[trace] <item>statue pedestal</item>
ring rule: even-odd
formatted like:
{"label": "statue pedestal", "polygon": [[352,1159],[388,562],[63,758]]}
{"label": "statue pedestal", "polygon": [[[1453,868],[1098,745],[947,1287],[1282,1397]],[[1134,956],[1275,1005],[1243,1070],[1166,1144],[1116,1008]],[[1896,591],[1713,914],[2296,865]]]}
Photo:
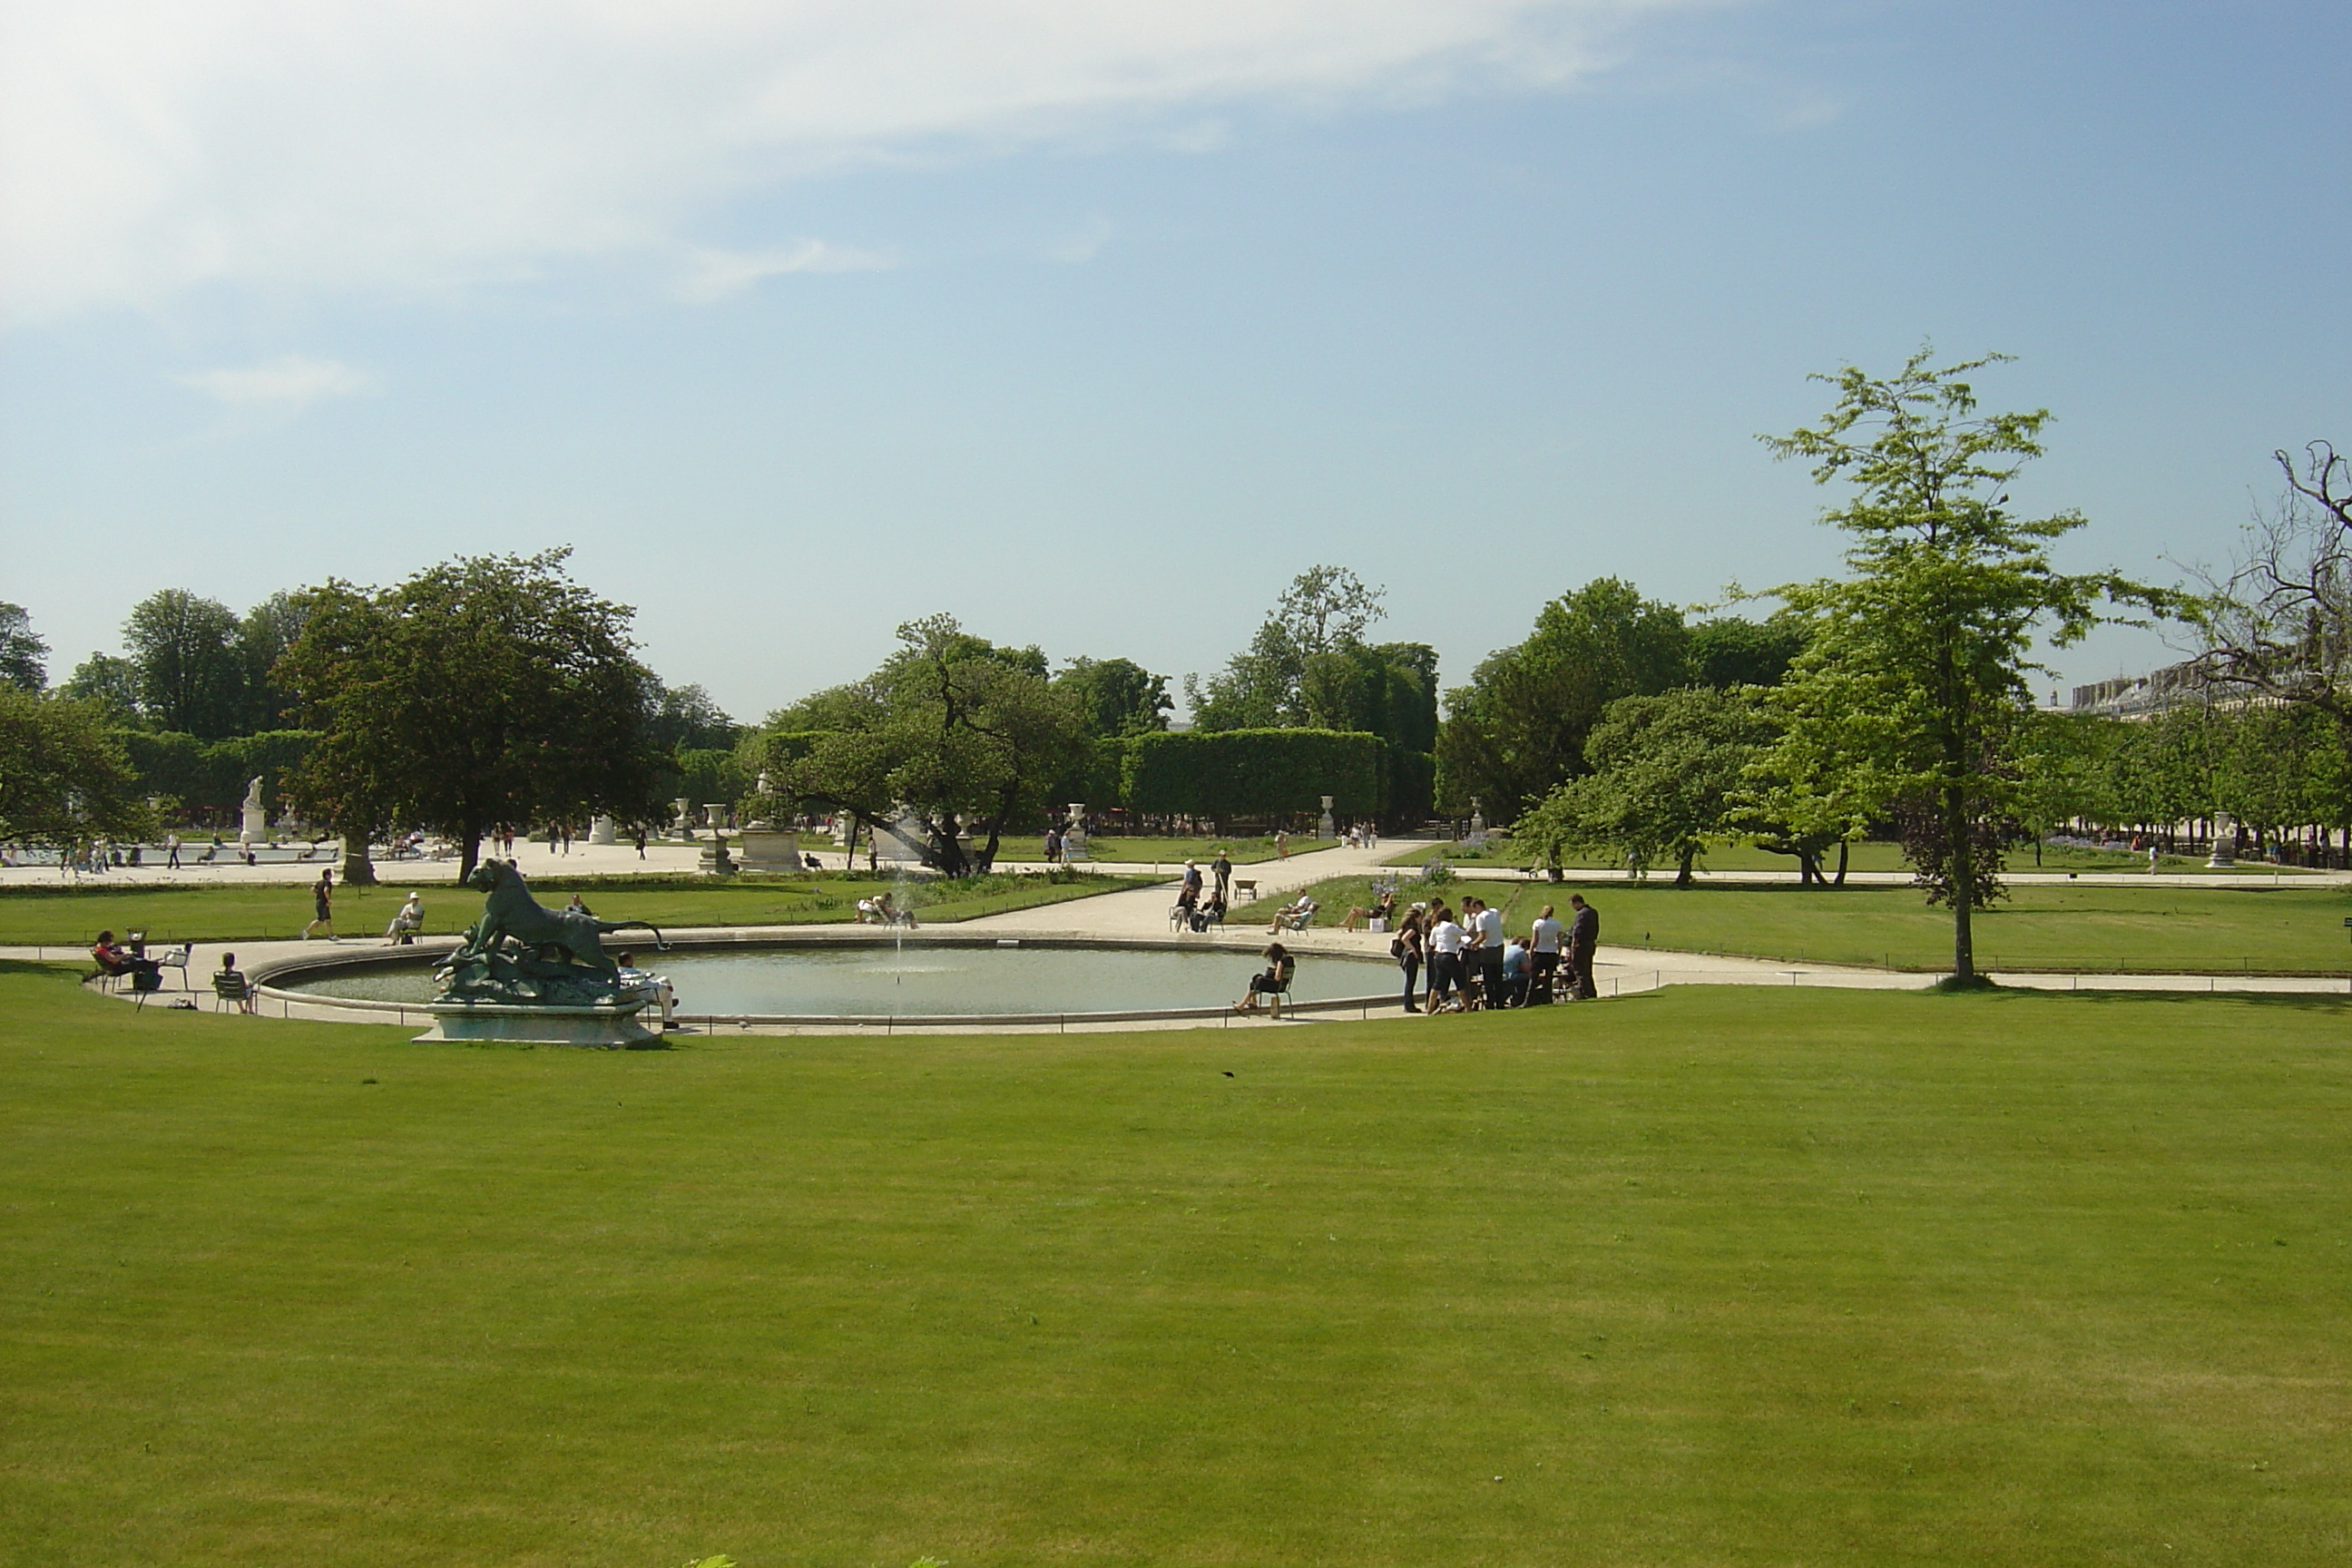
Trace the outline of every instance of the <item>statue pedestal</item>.
{"label": "statue pedestal", "polygon": [[641,997],[607,1005],[571,1006],[455,1002],[435,1003],[430,1009],[436,1023],[415,1041],[552,1045],[610,1049],[657,1043],[662,1037],[636,1023],[635,1015],[646,1005]]}
{"label": "statue pedestal", "polygon": [[753,826],[741,829],[738,837],[739,863],[741,869],[754,871],[795,872],[802,870],[797,832]]}
{"label": "statue pedestal", "polygon": [[245,844],[266,843],[268,838],[266,812],[258,806],[247,805],[241,811],[240,842]]}
{"label": "statue pedestal", "polygon": [[588,841],[591,845],[603,846],[613,846],[616,840],[614,820],[610,815],[599,815],[593,819]]}

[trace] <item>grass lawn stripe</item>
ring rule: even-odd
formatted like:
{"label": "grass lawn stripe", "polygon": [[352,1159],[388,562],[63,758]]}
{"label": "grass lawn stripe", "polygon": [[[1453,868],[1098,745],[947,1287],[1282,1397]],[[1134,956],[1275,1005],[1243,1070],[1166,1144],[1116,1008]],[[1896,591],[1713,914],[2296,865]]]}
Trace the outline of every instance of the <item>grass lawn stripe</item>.
{"label": "grass lawn stripe", "polygon": [[2346,1006],[2330,1001],[1680,992],[1547,1014],[1143,1037],[710,1040],[641,1055],[418,1047],[389,1029],[128,1012],[32,965],[5,967],[0,1310],[0,1514],[13,1561],[369,1563],[671,1563],[724,1550],[750,1568],[785,1563],[1278,1563],[2340,1562],[2352,1548],[2352,1361]]}

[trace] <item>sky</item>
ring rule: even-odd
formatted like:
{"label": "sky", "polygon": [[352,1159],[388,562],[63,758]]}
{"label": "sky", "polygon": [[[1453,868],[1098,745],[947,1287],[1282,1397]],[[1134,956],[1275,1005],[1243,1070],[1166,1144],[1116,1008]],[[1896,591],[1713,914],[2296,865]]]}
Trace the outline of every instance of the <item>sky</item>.
{"label": "sky", "polygon": [[[2019,356],[1977,381],[1989,406],[2050,408],[2049,451],[2011,491],[2019,509],[2084,514],[2060,559],[2168,582],[2230,556],[2242,526],[2279,488],[2273,449],[2351,437],[2352,106],[2336,88],[2352,16],[2342,4],[1906,0],[765,0],[0,1],[0,597],[26,606],[60,679],[154,589],[184,586],[236,608],[326,577],[386,584],[446,556],[572,547],[578,579],[632,606],[646,661],[746,720],[878,664],[899,622],[946,610],[982,637],[1182,674],[1221,668],[1297,571],[1330,562],[1387,589],[1382,637],[1433,644],[1448,685],[1528,631],[1541,604],[1603,574],[1678,605],[1835,571],[1841,542],[1817,517],[1839,498],[1761,447],[1828,406],[1815,372],[1893,369],[1916,348]],[[2053,655],[2054,686],[2137,672],[2179,657],[2158,633],[2122,629]]]}

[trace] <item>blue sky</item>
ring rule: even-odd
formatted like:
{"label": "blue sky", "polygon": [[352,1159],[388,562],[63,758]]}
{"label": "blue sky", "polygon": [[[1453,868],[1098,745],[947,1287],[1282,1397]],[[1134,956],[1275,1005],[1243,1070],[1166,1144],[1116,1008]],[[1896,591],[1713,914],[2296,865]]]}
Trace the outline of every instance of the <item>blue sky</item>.
{"label": "blue sky", "polygon": [[[2334,86],[2352,30],[2343,5],[1279,0],[1154,8],[1013,0],[559,5],[530,0],[314,9],[280,0],[15,5],[0,30],[0,449],[1,596],[29,607],[60,678],[153,588],[184,585],[236,606],[327,575],[385,583],[447,554],[572,545],[581,579],[635,606],[648,662],[747,717],[874,666],[901,619],[946,609],[983,635],[1181,673],[1220,666],[1297,570],[1335,561],[1388,587],[1386,635],[1435,644],[1454,682],[1559,593],[1608,573],[1680,603],[1832,569],[1838,540],[1813,521],[1825,495],[1754,441],[1821,411],[1808,372],[1895,365],[1916,344],[2021,356],[1981,384],[1989,401],[2059,416],[2017,500],[2091,518],[2066,557],[2162,579],[2228,554],[2283,446],[2352,436],[2346,266],[2352,112]],[[2058,658],[2063,680],[2091,680],[2171,658],[2149,635],[2110,633]]]}

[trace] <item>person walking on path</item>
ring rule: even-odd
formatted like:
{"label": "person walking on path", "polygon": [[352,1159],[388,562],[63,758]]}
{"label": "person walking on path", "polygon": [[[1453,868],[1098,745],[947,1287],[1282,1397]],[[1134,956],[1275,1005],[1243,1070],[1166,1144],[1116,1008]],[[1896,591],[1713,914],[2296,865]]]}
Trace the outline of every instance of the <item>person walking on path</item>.
{"label": "person walking on path", "polygon": [[1221,845],[1211,868],[1216,886],[1215,889],[1216,900],[1220,905],[1225,904],[1229,898],[1229,884],[1234,868],[1225,849]]}
{"label": "person walking on path", "polygon": [[1553,999],[1552,988],[1560,962],[1564,928],[1555,917],[1554,906],[1546,904],[1531,928],[1529,1005],[1549,1004]]}
{"label": "person walking on path", "polygon": [[1406,915],[1391,942],[1391,953],[1403,972],[1402,1009],[1408,1013],[1419,1013],[1415,998],[1416,984],[1423,961],[1421,911],[1416,909]]}
{"label": "person walking on path", "polygon": [[301,940],[310,941],[313,930],[321,925],[326,926],[328,941],[340,942],[332,929],[331,903],[333,889],[332,868],[323,868],[319,880],[312,889],[314,900],[314,919],[301,930]]}
{"label": "person walking on path", "polygon": [[1580,894],[1573,894],[1570,900],[1573,912],[1568,936],[1568,963],[1574,996],[1580,1000],[1597,999],[1597,990],[1592,973],[1600,931],[1600,917]]}
{"label": "person walking on path", "polygon": [[167,836],[166,841],[167,856],[167,869],[177,870],[181,868],[180,852],[183,842],[175,832]]}
{"label": "person walking on path", "polygon": [[1276,847],[1278,859],[1287,860],[1289,855],[1288,841],[1286,831],[1278,831],[1276,837]]}

